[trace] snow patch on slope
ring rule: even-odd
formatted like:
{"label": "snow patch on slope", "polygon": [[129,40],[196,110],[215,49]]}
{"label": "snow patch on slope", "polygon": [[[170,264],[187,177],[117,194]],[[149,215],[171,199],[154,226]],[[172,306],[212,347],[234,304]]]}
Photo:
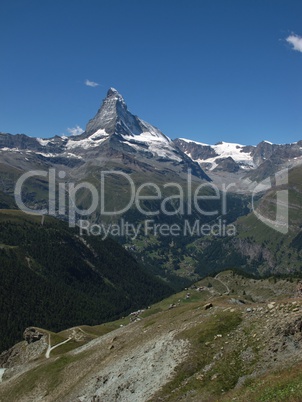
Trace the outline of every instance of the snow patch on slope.
{"label": "snow patch on slope", "polygon": [[99,146],[100,144],[106,140],[109,136],[104,129],[99,129],[93,134],[87,138],[79,140],[72,138],[69,139],[66,145],[66,149],[69,150],[81,147],[83,149],[87,149]]}
{"label": "snow patch on slope", "polygon": [[49,144],[50,140],[48,139],[36,138],[36,140],[41,144],[39,145],[45,146]]}
{"label": "snow patch on slope", "polygon": [[68,158],[83,159],[82,156],[74,154],[74,153],[67,152],[61,153],[50,153],[36,152],[37,155],[40,155],[47,158],[52,158],[61,157]]}
{"label": "snow patch on slope", "polygon": [[188,139],[183,138],[179,138],[180,140],[185,142],[188,143],[192,143],[203,146],[209,146],[213,147],[211,145],[204,143],[195,141]]}
{"label": "snow patch on slope", "polygon": [[153,127],[148,124],[148,131],[142,133],[133,137],[124,135],[123,137],[126,141],[128,145],[135,149],[139,151],[143,149],[145,151],[146,149],[154,155],[163,158],[171,159],[180,162],[182,159],[178,156],[171,140]]}
{"label": "snow patch on slope", "polygon": [[219,158],[226,158],[230,157],[236,162],[240,164],[249,166],[250,168],[254,168],[255,166],[251,154],[243,151],[244,146],[240,144],[234,143],[230,143],[222,142],[213,146],[212,147],[219,156],[215,158],[211,158],[207,161],[211,162],[211,159],[213,159],[213,163],[214,162]]}
{"label": "snow patch on slope", "polygon": [[241,144],[235,143],[221,142],[217,144],[213,145],[206,144],[186,139],[181,138],[180,140],[185,141],[183,142],[192,143],[201,146],[211,147],[215,152],[218,155],[210,158],[200,159],[193,159],[190,153],[186,152],[187,155],[196,162],[201,163],[208,163],[212,165],[208,170],[213,170],[217,165],[217,159],[224,159],[230,157],[244,169],[251,169],[256,167],[254,163],[253,158],[250,152],[246,152],[243,150],[245,146]]}

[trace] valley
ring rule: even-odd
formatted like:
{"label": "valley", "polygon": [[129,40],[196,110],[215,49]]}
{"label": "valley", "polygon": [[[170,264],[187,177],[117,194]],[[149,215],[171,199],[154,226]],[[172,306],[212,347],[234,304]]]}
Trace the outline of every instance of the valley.
{"label": "valley", "polygon": [[205,144],[183,138],[172,140],[155,127],[130,112],[121,93],[110,87],[98,111],[80,135],[35,138],[20,134],[0,133],[0,377],[0,401],[119,401],[123,402],[164,401],[301,401],[301,318],[302,202],[301,172],[302,142],[280,145],[264,141],[254,146],[222,142],[215,145]]}

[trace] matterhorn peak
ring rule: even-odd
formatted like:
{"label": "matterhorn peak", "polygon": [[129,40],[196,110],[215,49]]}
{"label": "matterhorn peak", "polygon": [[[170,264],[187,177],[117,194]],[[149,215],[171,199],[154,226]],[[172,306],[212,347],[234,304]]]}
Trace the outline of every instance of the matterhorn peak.
{"label": "matterhorn peak", "polygon": [[[156,139],[170,144],[171,140],[164,135],[156,128],[129,112],[126,104],[121,94],[116,89],[111,87],[108,91],[106,97],[94,118],[89,121],[86,127],[85,133],[85,137],[89,137],[93,135],[97,132],[100,133],[99,129],[106,132],[106,136],[120,136],[124,141],[130,138],[136,137],[137,140],[143,141],[142,133],[148,133],[147,136],[152,143]],[[143,140],[146,140],[146,134]]]}
{"label": "matterhorn peak", "polygon": [[107,93],[107,97],[114,95],[120,95],[119,93],[115,88],[111,87],[110,87]]}
{"label": "matterhorn peak", "polygon": [[107,97],[108,96],[112,94],[118,93],[118,92],[115,88],[111,87],[110,87],[107,93]]}
{"label": "matterhorn peak", "polygon": [[110,98],[114,98],[114,99],[123,101],[124,103],[124,100],[122,96],[115,88],[111,87],[111,89],[110,87],[107,93],[106,99]]}
{"label": "matterhorn peak", "polygon": [[98,129],[103,129],[109,134],[113,134],[116,130],[116,125],[121,118],[129,115],[126,104],[122,96],[115,88],[111,87],[108,91],[106,97],[103,101],[101,106],[94,118],[89,121],[87,125],[85,130],[88,135],[95,133]]}

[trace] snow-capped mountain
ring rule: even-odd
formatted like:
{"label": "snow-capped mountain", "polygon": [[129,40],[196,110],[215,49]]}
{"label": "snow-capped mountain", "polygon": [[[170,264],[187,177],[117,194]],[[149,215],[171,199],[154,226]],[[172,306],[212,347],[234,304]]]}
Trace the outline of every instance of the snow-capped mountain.
{"label": "snow-capped mountain", "polygon": [[134,153],[137,152],[144,153],[149,158],[156,158],[180,162],[182,161],[183,157],[170,139],[163,134],[160,130],[130,113],[123,98],[116,89],[110,88],[104,101],[94,118],[89,121],[86,127],[84,134],[68,141],[66,147],[70,149],[74,149],[78,146],[87,148],[101,145],[103,142],[114,139],[117,140],[125,151]]}
{"label": "snow-capped mountain", "polygon": [[[263,141],[256,146],[248,146],[235,143],[221,142],[214,145],[205,144],[200,142],[193,141],[188,139],[181,138],[174,140],[174,143],[193,160],[199,163],[201,167],[210,173],[212,178],[215,173],[224,172],[245,174],[248,178],[250,175],[254,179],[261,179],[281,167],[291,167],[302,162],[302,141],[290,144],[273,144],[268,141]],[[261,175],[256,175],[261,171]]]}
{"label": "snow-capped mountain", "polygon": [[178,146],[181,149],[190,157],[208,170],[212,171],[219,168],[220,164],[227,159],[237,165],[243,169],[254,169],[256,166],[253,160],[252,151],[253,147],[249,147],[239,144],[234,143],[220,142],[214,145],[210,145],[181,138],[174,141]]}
{"label": "snow-capped mountain", "polygon": [[192,174],[202,179],[209,180],[199,164],[195,162],[180,149],[166,136],[160,130],[129,112],[126,104],[123,98],[116,89],[110,88],[96,115],[89,121],[84,132],[80,135],[68,137],[64,136],[56,136],[48,139],[27,137],[26,135],[13,135],[0,133],[0,157],[6,157],[10,154],[15,159],[26,159],[30,161],[34,156],[41,158],[47,163],[68,166],[83,165],[89,167],[93,164],[97,166],[110,167],[120,165],[127,166],[128,169],[150,171],[154,170],[161,171],[169,170],[177,174],[185,173],[191,168]]}
{"label": "snow-capped mountain", "polygon": [[144,121],[130,112],[121,94],[115,88],[110,88],[97,113],[87,124],[85,131],[81,135],[73,136],[57,136],[50,138],[34,138],[21,134],[13,135],[0,132],[0,162],[4,163],[19,169],[29,170],[41,166],[52,167],[63,167],[70,170],[73,177],[81,178],[89,176],[92,169],[122,169],[130,173],[135,172],[166,174],[183,175],[190,169],[196,178],[217,182],[221,181],[221,175],[225,181],[229,176],[234,180],[234,175],[254,181],[259,181],[283,167],[290,167],[302,162],[302,141],[290,144],[280,145],[264,141],[255,146],[245,145],[223,142],[211,145],[182,138],[173,141],[162,133],[159,129]]}

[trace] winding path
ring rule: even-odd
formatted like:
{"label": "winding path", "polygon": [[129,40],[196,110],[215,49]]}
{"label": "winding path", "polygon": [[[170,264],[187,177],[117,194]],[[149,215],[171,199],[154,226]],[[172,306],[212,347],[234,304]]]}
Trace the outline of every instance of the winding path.
{"label": "winding path", "polygon": [[0,384],[2,382],[2,378],[6,369],[7,368],[0,368]]}
{"label": "winding path", "polygon": [[228,295],[230,292],[230,290],[227,284],[226,284],[218,278],[218,275],[220,274],[217,274],[214,279],[215,279],[221,283],[227,290]]}
{"label": "winding path", "polygon": [[66,343],[72,339],[71,337],[67,338],[66,340],[59,343],[53,346],[51,346],[50,335],[49,333],[49,339],[47,351],[46,350],[45,357],[48,359],[50,356],[50,352],[54,349],[61,345],[65,344]]}

